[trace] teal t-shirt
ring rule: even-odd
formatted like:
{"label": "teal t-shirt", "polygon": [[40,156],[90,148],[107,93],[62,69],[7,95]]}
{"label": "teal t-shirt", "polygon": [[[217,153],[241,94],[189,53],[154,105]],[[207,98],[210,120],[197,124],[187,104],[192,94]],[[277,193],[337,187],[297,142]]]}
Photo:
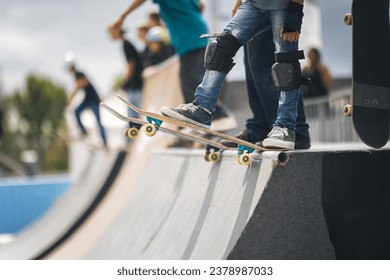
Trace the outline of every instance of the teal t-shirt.
{"label": "teal t-shirt", "polygon": [[187,53],[193,50],[207,46],[208,40],[206,39],[199,39],[199,36],[208,32],[207,26],[199,10],[198,0],[152,0],[160,6],[160,12],[163,19],[167,25],[171,37],[172,43],[179,55]]}
{"label": "teal t-shirt", "polygon": [[248,1],[254,6],[260,9],[266,10],[270,10],[283,9],[287,8],[290,1],[291,0],[246,0]]}

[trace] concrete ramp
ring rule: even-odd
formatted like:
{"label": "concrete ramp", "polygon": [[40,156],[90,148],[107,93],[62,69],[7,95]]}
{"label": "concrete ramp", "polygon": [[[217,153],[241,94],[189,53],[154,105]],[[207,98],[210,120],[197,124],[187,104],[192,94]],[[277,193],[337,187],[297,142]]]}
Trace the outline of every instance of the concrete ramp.
{"label": "concrete ramp", "polygon": [[271,159],[257,161],[249,168],[243,167],[236,164],[232,154],[225,154],[225,160],[218,164],[210,164],[204,161],[202,151],[191,153],[180,151],[175,153],[161,151],[151,156],[121,214],[116,217],[108,231],[103,235],[99,242],[85,257],[95,259],[225,259],[241,234],[271,177],[276,161]]}
{"label": "concrete ramp", "polygon": [[[279,165],[273,153],[257,156],[250,167],[239,166],[235,160],[235,152],[226,152],[221,163],[211,164],[204,161],[202,150],[191,151],[178,149],[179,150],[161,150],[153,152],[138,175],[130,192],[126,194],[122,191],[120,211],[114,210],[110,221],[101,221],[108,226],[99,230],[86,229],[89,233],[94,232],[94,236],[89,239],[75,236],[49,257],[56,259],[224,259],[232,256],[232,252],[240,252],[239,258],[248,259],[252,250],[257,250],[253,243],[259,237],[265,244],[274,242],[280,246],[268,247],[274,258],[304,256],[308,259],[320,259],[334,258],[333,248],[330,242],[321,205],[321,183],[312,188],[319,180],[314,172],[307,180],[315,179],[312,184],[306,184],[305,178],[299,181],[283,176],[290,172],[302,172],[302,161],[309,159],[307,155],[292,156],[286,166]],[[259,231],[257,236],[241,237],[264,220],[269,223]],[[267,213],[260,216],[253,212],[259,207],[266,207]],[[312,153],[312,159],[303,168],[309,167],[315,160],[316,154]],[[282,243],[288,244],[289,248],[280,249]],[[244,247],[236,245],[239,240],[245,243]],[[291,230],[284,231],[287,224],[291,225]],[[295,240],[303,240],[294,246]],[[321,169],[318,164],[313,168]],[[284,236],[287,240],[279,240]],[[250,227],[253,220],[255,225]]]}
{"label": "concrete ramp", "polygon": [[[333,259],[337,258],[362,259],[389,258],[390,249],[387,236],[390,231],[388,193],[389,150],[374,151],[363,146],[353,147],[349,145],[338,147],[333,145],[301,152],[289,152],[290,159],[285,166],[279,165],[274,156],[257,156],[250,168],[237,165],[234,152],[226,152],[221,163],[211,164],[204,161],[202,150],[190,151],[186,149],[155,150],[137,164],[137,158],[132,159],[125,176],[115,183],[115,188],[93,216],[68,240],[47,257],[51,259]],[[374,189],[369,192],[372,182]]]}

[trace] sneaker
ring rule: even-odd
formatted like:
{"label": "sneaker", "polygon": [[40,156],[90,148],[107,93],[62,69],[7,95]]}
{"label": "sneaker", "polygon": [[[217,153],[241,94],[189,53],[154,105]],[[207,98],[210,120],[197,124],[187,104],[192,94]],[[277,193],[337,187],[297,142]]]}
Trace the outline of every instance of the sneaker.
{"label": "sneaker", "polygon": [[[294,150],[306,149],[310,149],[311,145],[311,143],[310,142],[296,141],[295,143]],[[264,149],[263,141],[259,141],[254,144],[260,147],[263,147]]]}
{"label": "sneaker", "polygon": [[[242,140],[247,141],[251,143],[256,143],[254,142],[258,141],[250,137],[249,133],[247,128],[246,127],[243,131],[233,136],[235,137]],[[220,143],[230,148],[235,148],[239,145],[237,143],[227,140],[221,140]]]}
{"label": "sneaker", "polygon": [[269,136],[263,142],[264,147],[267,148],[280,148],[287,149],[291,150],[294,149],[295,143],[295,132],[292,130],[278,126],[275,126],[267,136]]}
{"label": "sneaker", "polygon": [[192,103],[184,104],[185,105],[180,105],[176,108],[162,107],[161,110],[161,114],[172,118],[178,120],[188,123],[193,124],[210,130],[211,123],[213,118],[211,113],[206,109],[198,105],[196,101]]}

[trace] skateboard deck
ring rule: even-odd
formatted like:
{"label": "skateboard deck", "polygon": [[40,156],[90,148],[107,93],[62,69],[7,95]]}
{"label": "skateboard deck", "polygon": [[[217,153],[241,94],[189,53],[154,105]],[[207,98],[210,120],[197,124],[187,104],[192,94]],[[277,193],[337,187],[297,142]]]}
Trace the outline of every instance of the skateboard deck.
{"label": "skateboard deck", "polygon": [[[175,125],[179,127],[184,127],[189,128],[195,131],[212,135],[218,138],[227,140],[236,143],[239,147],[234,148],[237,152],[238,162],[243,165],[247,161],[252,161],[250,154],[256,151],[260,152],[269,151],[284,151],[287,149],[268,149],[254,144],[223,133],[211,130],[195,125],[177,120],[160,114],[145,111],[137,107],[119,95],[116,95],[120,100],[126,104],[133,110],[141,115],[145,116],[148,122],[153,123],[158,126],[161,126],[162,122],[166,122]],[[287,162],[288,158],[288,154],[282,153],[281,152],[279,160],[281,162]]]}
{"label": "skateboard deck", "polygon": [[375,148],[381,148],[388,142],[389,138],[390,114],[390,71],[388,71],[390,63],[390,39],[389,16],[389,0],[379,0],[375,1],[359,0],[353,0],[352,5],[352,13],[346,15],[344,19],[346,24],[352,25],[352,51],[353,69],[352,74],[353,84],[352,105],[346,106],[345,111],[346,115],[352,115],[352,119],[355,130],[360,139],[366,144]]}
{"label": "skateboard deck", "polygon": [[118,118],[124,121],[129,123],[129,128],[124,130],[124,135],[130,138],[137,138],[139,130],[143,125],[145,128],[145,134],[148,136],[153,136],[158,130],[181,138],[186,140],[193,141],[206,145],[206,150],[205,159],[211,162],[215,162],[220,161],[221,153],[226,150],[235,150],[222,144],[203,137],[197,135],[189,134],[161,126],[156,127],[156,125],[147,121],[142,120],[137,118],[133,118],[125,116],[109,106],[101,102],[101,107],[105,109],[112,114]]}

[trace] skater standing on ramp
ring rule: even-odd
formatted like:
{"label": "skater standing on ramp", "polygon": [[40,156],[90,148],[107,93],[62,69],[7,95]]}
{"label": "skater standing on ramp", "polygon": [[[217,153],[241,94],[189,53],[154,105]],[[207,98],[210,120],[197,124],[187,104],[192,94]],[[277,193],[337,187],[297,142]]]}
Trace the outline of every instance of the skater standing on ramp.
{"label": "skater standing on ramp", "polygon": [[[234,136],[257,145],[262,146],[262,141],[267,138],[267,134],[271,131],[277,116],[279,94],[272,80],[271,72],[271,68],[274,63],[275,44],[273,43],[272,30],[270,29],[255,35],[244,47],[244,55],[246,82],[249,104],[252,114],[246,121],[244,130]],[[298,114],[297,119],[295,149],[307,149],[311,147],[309,131],[309,126],[306,121],[302,97],[301,93],[298,105]],[[230,147],[237,147],[236,143],[224,140],[220,143]],[[241,1],[233,7],[232,17],[236,13],[241,3]]]}
{"label": "skater standing on ramp", "polygon": [[263,142],[264,147],[293,149],[295,144],[295,134],[298,102],[300,95],[299,88],[302,82],[301,71],[299,60],[304,58],[303,51],[298,51],[298,45],[303,15],[303,0],[247,0],[242,2],[237,12],[222,33],[212,36],[207,46],[204,63],[206,70],[203,80],[196,89],[194,102],[174,108],[162,107],[161,113],[173,118],[209,128],[213,119],[212,112],[214,112],[224,79],[234,65],[233,58],[239,48],[245,44],[261,29],[265,30],[272,28],[274,41],[276,48],[275,58],[276,62],[271,69],[274,82],[280,94],[277,118],[271,131]]}

